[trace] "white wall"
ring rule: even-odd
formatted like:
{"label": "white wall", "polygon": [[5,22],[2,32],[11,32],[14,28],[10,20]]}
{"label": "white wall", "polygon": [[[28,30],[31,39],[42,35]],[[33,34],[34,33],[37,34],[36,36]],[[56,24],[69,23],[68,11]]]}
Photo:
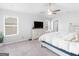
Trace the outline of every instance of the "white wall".
{"label": "white wall", "polygon": [[32,30],[34,21],[41,21],[45,22],[45,21],[50,19],[46,16],[44,15],[35,14],[31,14],[21,13],[13,11],[0,9],[0,31],[4,32],[4,22],[5,18],[3,17],[8,16],[18,16],[19,22],[19,35],[17,36],[13,36],[5,37],[4,42],[4,43],[8,44],[6,43],[11,43],[20,41],[27,40],[32,38]]}
{"label": "white wall", "polygon": [[0,9],[0,31],[3,31],[4,33],[4,17],[7,16],[18,16],[19,22],[19,34],[20,35],[16,36],[5,37],[4,42],[5,43],[10,43],[18,41],[27,40],[31,38],[31,33],[33,25],[33,19],[34,21],[33,16],[33,15],[28,14],[18,13],[13,11],[5,10]]}
{"label": "white wall", "polygon": [[[59,20],[59,22],[58,27],[60,28],[58,28],[61,33],[61,31],[64,32],[69,32],[69,23],[72,23],[76,25],[76,24],[79,25],[79,13],[72,13],[74,12],[70,13],[66,13],[68,12],[64,13],[65,12],[62,13],[61,13],[53,18],[52,21],[53,24],[53,20]],[[53,25],[52,26],[53,28]]]}

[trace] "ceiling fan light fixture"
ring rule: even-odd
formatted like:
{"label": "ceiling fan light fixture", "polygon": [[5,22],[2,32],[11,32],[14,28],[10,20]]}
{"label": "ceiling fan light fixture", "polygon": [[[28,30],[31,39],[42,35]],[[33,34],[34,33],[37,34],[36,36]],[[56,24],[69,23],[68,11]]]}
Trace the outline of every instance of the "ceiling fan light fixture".
{"label": "ceiling fan light fixture", "polygon": [[54,4],[50,3],[48,5],[48,15],[51,15],[56,14],[61,11],[61,10],[57,8]]}
{"label": "ceiling fan light fixture", "polygon": [[50,9],[48,9],[48,15],[52,15],[52,11],[51,13]]}

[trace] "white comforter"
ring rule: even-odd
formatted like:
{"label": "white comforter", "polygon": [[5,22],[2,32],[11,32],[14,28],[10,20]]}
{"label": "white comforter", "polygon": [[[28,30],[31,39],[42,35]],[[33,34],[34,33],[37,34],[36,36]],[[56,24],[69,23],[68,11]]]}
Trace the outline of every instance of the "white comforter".
{"label": "white comforter", "polygon": [[45,41],[55,46],[70,52],[77,54],[79,54],[79,42],[73,42],[66,40],[71,38],[69,36],[70,33],[66,33],[54,32],[50,32],[52,33],[47,33],[43,35],[38,39],[41,41]]}

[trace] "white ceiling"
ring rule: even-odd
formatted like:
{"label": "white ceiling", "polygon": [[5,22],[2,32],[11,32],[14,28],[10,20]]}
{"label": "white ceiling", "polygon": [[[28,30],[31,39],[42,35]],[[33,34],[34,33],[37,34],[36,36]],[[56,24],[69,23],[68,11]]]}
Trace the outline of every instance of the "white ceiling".
{"label": "white ceiling", "polygon": [[39,13],[39,12],[47,10],[43,3],[0,3],[0,8],[2,9],[6,9],[14,11],[22,12],[27,13]]}
{"label": "white ceiling", "polygon": [[61,10],[71,12],[79,12],[79,3],[58,3],[55,5],[61,9]]}
{"label": "white ceiling", "polygon": [[[0,8],[2,9],[6,9],[14,11],[22,12],[27,13],[41,13],[39,12],[43,13],[41,12],[46,12],[48,8],[48,3],[0,3]],[[79,3],[55,3],[51,5],[53,6],[51,7],[55,7],[62,10],[62,11],[75,12],[79,12]]]}

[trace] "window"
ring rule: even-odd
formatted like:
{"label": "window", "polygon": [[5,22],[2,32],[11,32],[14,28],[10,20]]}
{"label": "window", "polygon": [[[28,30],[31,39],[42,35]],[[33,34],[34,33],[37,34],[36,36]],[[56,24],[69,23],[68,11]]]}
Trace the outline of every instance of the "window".
{"label": "window", "polygon": [[16,17],[9,16],[5,17],[5,36],[13,35],[17,35],[18,33],[18,21],[17,17]]}

